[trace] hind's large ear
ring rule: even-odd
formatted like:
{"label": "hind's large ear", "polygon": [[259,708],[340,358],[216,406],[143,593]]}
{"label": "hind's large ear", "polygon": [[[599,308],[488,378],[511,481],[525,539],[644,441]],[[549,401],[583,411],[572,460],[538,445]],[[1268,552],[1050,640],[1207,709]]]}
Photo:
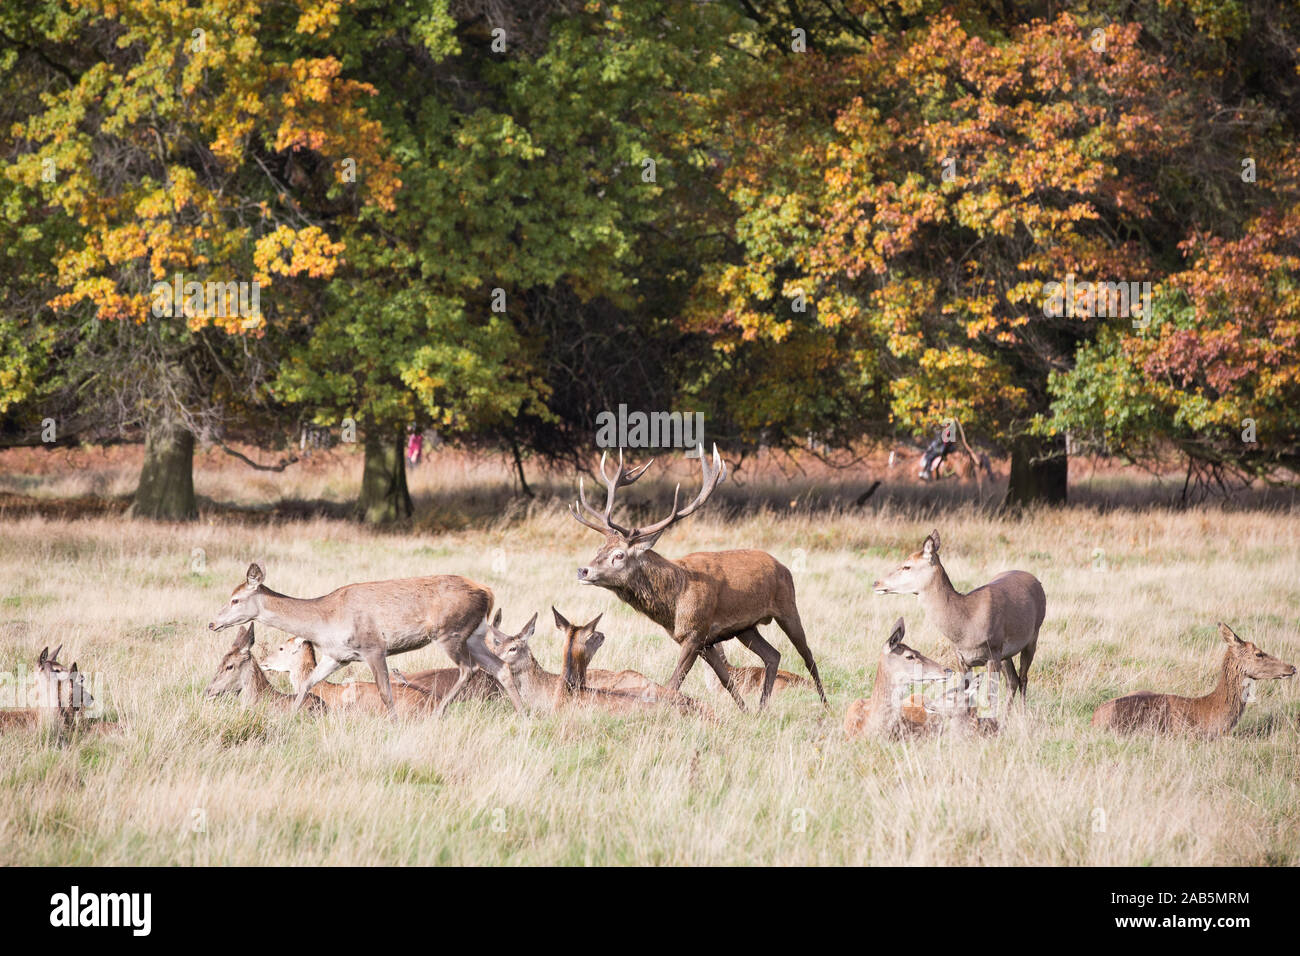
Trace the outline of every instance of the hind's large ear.
{"label": "hind's large ear", "polygon": [[528,622],[524,629],[519,636],[523,640],[527,641],[534,634],[538,614],[535,612]]}
{"label": "hind's large ear", "polygon": [[47,645],[41,652],[38,659],[38,664],[43,664],[50,659],[48,651],[49,650]]}
{"label": "hind's large ear", "polygon": [[252,622],[240,629],[233,644],[233,649],[240,650],[250,650],[254,643],[254,630]]}
{"label": "hind's large ear", "polygon": [[937,556],[940,550],[940,538],[937,530],[933,530],[923,544],[922,553],[925,558],[933,561]]}
{"label": "hind's large ear", "polygon": [[567,631],[571,626],[568,620],[564,618],[553,605],[552,609],[556,625],[559,629]]}
{"label": "hind's large ear", "polygon": [[494,617],[491,623],[493,627],[500,627],[502,619],[502,609],[498,608]]}
{"label": "hind's large ear", "polygon": [[263,569],[258,563],[255,562],[250,564],[246,574],[246,583],[253,587],[258,587],[262,585],[265,577]]}
{"label": "hind's large ear", "polygon": [[1229,626],[1221,622],[1218,625],[1220,635],[1225,642],[1229,644],[1239,644],[1244,643],[1232,630]]}
{"label": "hind's large ear", "polygon": [[586,634],[594,634],[598,626],[600,620],[603,615],[603,612],[585,624],[579,629]]}
{"label": "hind's large ear", "polygon": [[895,623],[887,643],[887,647],[891,649],[899,644],[902,640],[905,634],[905,624],[904,620],[901,616]]}

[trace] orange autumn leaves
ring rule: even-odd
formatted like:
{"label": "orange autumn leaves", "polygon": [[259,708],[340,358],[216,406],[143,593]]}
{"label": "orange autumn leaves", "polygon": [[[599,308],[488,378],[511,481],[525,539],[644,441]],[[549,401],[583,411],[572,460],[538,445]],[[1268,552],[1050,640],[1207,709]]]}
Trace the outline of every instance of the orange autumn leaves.
{"label": "orange autumn leaves", "polygon": [[[852,57],[790,56],[787,97],[813,97],[828,122],[802,122],[796,135],[771,130],[768,119],[738,115],[735,161],[724,175],[739,213],[736,237],[745,254],[705,271],[694,317],[701,330],[726,316],[715,340],[724,351],[747,339],[784,340],[798,328],[825,331],[826,363],[843,362],[846,329],[858,345],[862,375],[886,385],[894,418],[908,427],[925,428],[949,414],[1007,424],[1027,402],[1023,367],[1069,361],[1069,354],[1052,354],[1041,335],[1043,285],[1069,274],[1143,278],[1149,266],[1141,245],[1116,236],[1116,223],[1142,220],[1154,200],[1141,166],[1175,154],[1182,135],[1170,118],[1177,105],[1166,69],[1140,45],[1139,25],[1105,26],[1103,53],[1088,27],[1068,15],[1014,29],[1009,35],[980,35],[947,13],[903,34],[879,33]],[[816,114],[814,106],[800,101],[787,107],[798,118]],[[808,301],[805,314],[791,306],[798,292]]]}
{"label": "orange autumn leaves", "polygon": [[[179,273],[200,281],[255,281],[266,287],[288,279],[331,277],[343,260],[345,246],[307,196],[297,195],[282,173],[286,155],[297,153],[330,171],[331,194],[354,189],[361,207],[392,211],[400,184],[398,165],[387,153],[380,123],[367,115],[365,101],[377,93],[373,86],[341,77],[341,64],[334,56],[285,56],[283,37],[273,49],[262,45],[264,4],[237,0],[119,4],[80,0],[73,4],[88,37],[101,36],[113,57],[84,71],[73,85],[44,96],[45,109],[14,127],[11,134],[30,147],[5,169],[8,176],[41,193],[50,207],[76,226],[52,264],[52,281],[59,291],[49,304],[60,311],[87,306],[98,319],[144,321],[149,313],[151,285]],[[340,3],[299,2],[298,33],[324,36],[337,22]],[[260,329],[261,323],[213,315],[188,316],[191,330],[207,322],[233,333]],[[274,299],[277,318],[293,319],[293,295]]]}

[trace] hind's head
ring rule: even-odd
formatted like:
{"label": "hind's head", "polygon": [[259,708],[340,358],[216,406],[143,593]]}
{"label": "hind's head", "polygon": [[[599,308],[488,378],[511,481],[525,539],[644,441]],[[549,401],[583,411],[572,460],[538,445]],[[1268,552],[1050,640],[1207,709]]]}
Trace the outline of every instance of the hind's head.
{"label": "hind's head", "polygon": [[205,691],[205,696],[210,698],[225,694],[236,693],[241,689],[243,669],[253,663],[252,652],[254,644],[254,625],[250,623],[240,629],[233,644],[223,657],[213,678]]}
{"label": "hind's head", "polygon": [[522,674],[530,670],[534,662],[529,642],[535,630],[537,616],[536,612],[521,631],[514,635],[509,635],[500,630],[501,614],[499,610],[492,623],[488,624],[486,642],[489,649],[505,662],[512,674]]}
{"label": "hind's head", "polygon": [[873,591],[878,594],[917,594],[927,589],[943,572],[939,557],[940,543],[939,533],[935,529],[924,541],[920,550],[912,553],[895,569],[873,583]]}
{"label": "hind's head", "polygon": [[251,563],[246,573],[246,577],[231,593],[230,599],[209,625],[209,629],[215,631],[232,626],[245,624],[256,619],[262,611],[262,599],[265,593],[263,588],[265,577],[262,567],[256,563]]}
{"label": "hind's head", "polygon": [[605,641],[605,635],[597,629],[602,614],[583,625],[573,625],[553,607],[552,609],[557,627],[563,635],[563,678],[570,688],[578,689],[585,686],[586,672],[591,660]]}
{"label": "hind's head", "polygon": [[63,646],[59,645],[51,655],[48,648],[43,648],[38,660],[34,695],[35,706],[77,710],[94,708],[95,701],[86,688],[84,676],[79,670],[76,661],[68,668],[56,660]]}
{"label": "hind's head", "polygon": [[1228,646],[1228,653],[1246,677],[1253,679],[1274,679],[1287,678],[1296,674],[1296,667],[1266,653],[1251,642],[1242,640],[1225,623],[1220,623],[1218,627],[1223,640]]}

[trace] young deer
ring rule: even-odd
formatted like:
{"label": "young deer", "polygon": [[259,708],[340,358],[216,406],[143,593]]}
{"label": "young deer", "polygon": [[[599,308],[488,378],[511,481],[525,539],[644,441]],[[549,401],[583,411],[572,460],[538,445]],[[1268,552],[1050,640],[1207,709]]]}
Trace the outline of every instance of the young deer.
{"label": "young deer", "polygon": [[[991,673],[1005,669],[1013,698],[1017,689],[1024,699],[1028,671],[1036,650],[1036,645],[1046,609],[1045,593],[1039,581],[1027,572],[1015,570],[1001,573],[990,582],[964,595],[956,591],[940,561],[940,539],[936,529],[925,540],[921,550],[910,555],[901,566],[873,584],[876,594],[916,594],[928,620],[937,624],[939,631],[954,645],[964,670],[987,662]],[[1019,675],[1012,660],[1018,652],[1020,656]]]}
{"label": "young deer", "polygon": [[[765,678],[765,669],[761,667],[731,665],[721,645],[715,647],[719,655],[727,666],[732,685],[744,696],[760,689]],[[785,670],[778,670],[772,689],[774,695],[791,688],[811,687],[811,681],[806,678]],[[717,693],[725,690],[725,686],[711,669],[706,669],[704,673],[705,682],[710,691]]]}
{"label": "young deer", "polygon": [[704,707],[685,695],[668,689],[633,670],[614,671],[589,669],[590,662],[605,640],[605,634],[596,629],[601,615],[584,625],[578,626],[572,625],[553,607],[553,613],[557,626],[563,634],[562,657],[563,663],[562,678],[571,690],[580,691],[592,690],[634,696],[645,702],[669,702],[679,707],[712,716]]}
{"label": "young deer", "polygon": [[277,709],[295,712],[301,707],[305,707],[311,712],[325,712],[326,704],[314,694],[302,695],[283,694],[275,689],[263,672],[252,652],[254,641],[254,625],[250,623],[240,629],[234,642],[222,659],[216,673],[205,692],[205,697],[212,698],[225,694],[236,694],[245,708],[264,702]]}
{"label": "young deer", "polygon": [[[850,738],[862,735],[904,737],[941,733],[951,725],[988,732],[997,730],[996,720],[977,718],[972,706],[970,689],[961,677],[902,642],[905,632],[905,624],[901,616],[896,622],[879,658],[871,698],[855,700],[849,707],[844,722],[845,735]],[[929,691],[929,685],[944,684],[936,693]],[[918,684],[923,686],[919,694],[915,689]]]}
{"label": "young deer", "polygon": [[677,664],[666,686],[677,692],[698,656],[702,657],[728,689],[739,708],[745,709],[743,698],[731,683],[728,668],[714,645],[735,637],[763,661],[765,676],[759,703],[760,710],[766,705],[777,676],[780,653],[761,636],[756,626],[775,620],[801,656],[825,705],[826,700],[816,665],[807,642],[796,605],[794,584],[790,571],[769,554],[755,550],[692,553],[673,562],[652,551],[662,532],[693,513],[706,502],[727,472],[714,445],[712,468],[701,446],[699,452],[703,476],[702,489],[694,500],[679,510],[680,484],[676,491],[670,515],[646,527],[625,528],[611,520],[617,489],[634,483],[654,461],[625,472],[621,450],[618,469],[612,480],[605,470],[605,455],[601,461],[601,476],[608,492],[603,514],[589,505],[580,479],[579,505],[569,506],[574,519],[605,536],[605,541],[588,565],[577,568],[579,582],[605,588],[665,629],[681,647]]}
{"label": "young deer", "polygon": [[[387,713],[387,708],[375,682],[353,682],[341,685],[325,680],[314,685],[313,693],[321,698],[330,709],[353,709],[376,713]],[[261,665],[264,671],[288,673],[295,694],[304,685],[317,665],[312,643],[296,638],[291,638],[267,654]],[[392,691],[397,713],[411,715],[426,715],[436,702],[429,694],[395,681]],[[453,675],[458,675],[457,669],[450,669]]]}
{"label": "young deer", "polygon": [[1113,699],[1097,707],[1092,719],[1092,726],[1108,728],[1118,732],[1185,733],[1211,738],[1229,733],[1238,721],[1245,707],[1251,681],[1287,678],[1296,674],[1296,667],[1269,655],[1250,642],[1241,640],[1225,623],[1218,623],[1220,635],[1227,646],[1220,667],[1219,682],[1210,693],[1201,697],[1189,697],[1144,691]]}
{"label": "young deer", "polygon": [[491,637],[501,657],[510,668],[523,699],[535,710],[550,712],[583,705],[616,713],[657,711],[668,705],[684,710],[690,709],[682,698],[647,700],[635,694],[580,687],[578,673],[566,660],[565,668],[574,676],[574,686],[561,675],[548,672],[537,662],[528,643],[534,632],[537,616],[535,613],[522,630],[513,636],[502,633],[493,625],[489,626]]}
{"label": "young deer", "polygon": [[55,726],[63,730],[72,730],[83,725],[86,711],[94,707],[95,701],[85,686],[84,677],[75,661],[69,669],[57,661],[62,648],[60,644],[51,655],[47,646],[43,648],[39,656],[31,698],[32,707],[0,708],[0,728],[17,726],[28,727]]}
{"label": "young deer", "polygon": [[485,646],[486,620],[494,599],[490,590],[458,575],[441,575],[347,585],[319,598],[303,599],[288,597],[265,587],[262,567],[250,564],[245,581],[233,590],[230,601],[208,628],[216,630],[257,620],[313,643],[318,664],[298,691],[299,705],[312,688],[346,663],[363,660],[374,673],[379,692],[390,713],[395,711],[386,658],[436,642],[449,656],[460,672],[456,682],[441,702],[440,714],[457,698],[477,666],[500,681],[518,711],[524,707],[511,681],[509,669]]}

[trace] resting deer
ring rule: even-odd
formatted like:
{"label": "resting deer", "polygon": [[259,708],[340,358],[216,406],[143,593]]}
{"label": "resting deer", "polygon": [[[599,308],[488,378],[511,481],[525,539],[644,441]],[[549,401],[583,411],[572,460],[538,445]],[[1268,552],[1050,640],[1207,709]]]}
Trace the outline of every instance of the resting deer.
{"label": "resting deer", "polygon": [[[716,649],[719,655],[727,666],[732,685],[743,695],[748,695],[761,688],[765,677],[765,669],[761,667],[747,666],[738,667],[731,665],[721,645],[717,645]],[[783,669],[778,671],[772,689],[774,695],[792,688],[811,687],[811,680]],[[721,692],[725,690],[725,686],[711,669],[705,669],[704,676],[706,684],[711,692]]]}
{"label": "resting deer", "polygon": [[572,684],[564,676],[546,671],[533,656],[529,642],[534,632],[537,617],[535,613],[522,630],[513,636],[502,633],[494,625],[490,626],[490,634],[501,657],[511,669],[523,699],[535,710],[550,712],[567,709],[572,706],[585,706],[617,713],[660,711],[666,706],[689,712],[693,703],[680,695],[671,698],[645,699],[634,693],[580,687],[582,663],[575,669],[566,650],[565,670],[573,680]]}
{"label": "resting deer", "polygon": [[[964,678],[903,643],[905,624],[901,616],[896,622],[879,658],[871,698],[854,700],[845,715],[844,728],[847,737],[866,736],[908,737],[940,733],[952,725],[964,730],[997,731],[997,720],[977,717],[971,700],[972,689]],[[929,685],[943,685],[930,692]],[[918,684],[923,686],[919,694],[915,689]]]}
{"label": "resting deer", "polygon": [[1229,733],[1236,724],[1245,708],[1251,683],[1256,680],[1288,678],[1296,674],[1296,668],[1260,650],[1255,644],[1241,639],[1225,623],[1218,623],[1220,635],[1227,646],[1221,662],[1219,682],[1210,693],[1201,697],[1189,697],[1144,691],[1113,699],[1097,707],[1092,719],[1092,726],[1121,732],[1184,733],[1213,738]]}
{"label": "resting deer", "polygon": [[500,681],[518,712],[524,709],[507,667],[484,645],[488,615],[494,602],[491,590],[458,575],[443,575],[346,585],[322,597],[307,599],[288,597],[265,587],[262,567],[250,564],[245,581],[233,590],[230,601],[209,626],[212,631],[257,620],[313,643],[318,664],[298,690],[299,705],[314,686],[348,662],[364,661],[374,673],[379,692],[390,713],[395,712],[386,656],[413,650],[435,641],[456,664],[460,675],[439,706],[440,715],[457,698],[477,666]]}
{"label": "resting deer", "polygon": [[668,689],[633,670],[614,671],[589,669],[590,662],[605,640],[605,635],[596,628],[602,614],[583,626],[572,625],[553,606],[552,610],[558,627],[563,635],[562,653],[563,667],[561,676],[570,689],[578,691],[592,690],[634,696],[646,702],[668,702],[687,710],[697,711],[711,717],[711,713],[704,707],[685,695]]}
{"label": "resting deer", "polygon": [[[313,686],[313,693],[321,698],[330,709],[353,709],[376,713],[387,713],[387,708],[375,683],[356,681],[341,685],[324,680]],[[267,654],[261,665],[264,671],[287,673],[296,694],[315,669],[316,661],[313,644],[298,638],[291,638]],[[392,689],[394,702],[399,713],[411,715],[428,713],[436,701],[428,693],[396,681]],[[452,674],[458,675],[457,669],[450,669]]]}
{"label": "resting deer", "polygon": [[250,623],[240,629],[234,642],[222,659],[216,673],[205,692],[205,697],[212,698],[226,694],[236,694],[245,708],[265,703],[277,709],[295,712],[301,707],[305,707],[311,712],[325,712],[326,704],[314,694],[304,696],[282,693],[275,689],[253,655],[254,625]]}
{"label": "resting deer", "polygon": [[94,707],[95,701],[85,686],[84,677],[75,661],[69,669],[56,660],[62,648],[60,644],[51,655],[47,646],[43,648],[39,656],[33,684],[30,707],[8,707],[0,709],[0,727],[56,727],[62,730],[70,730],[83,726],[86,711]]}
{"label": "resting deer", "polygon": [[[910,555],[899,567],[873,584],[876,594],[916,594],[928,620],[933,622],[955,648],[964,670],[980,664],[989,664],[990,674],[1005,669],[1013,698],[1017,689],[1024,700],[1028,670],[1035,654],[1039,631],[1045,616],[1046,596],[1040,583],[1032,574],[1016,570],[1003,572],[988,583],[964,595],[955,590],[939,559],[940,541],[937,529],[926,538],[921,550]],[[1019,674],[1011,658],[1020,653]]]}
{"label": "resting deer", "polygon": [[746,709],[742,697],[730,679],[728,668],[715,645],[734,637],[762,659],[765,675],[759,703],[760,710],[766,705],[777,676],[780,653],[761,636],[756,626],[775,620],[801,656],[825,705],[825,693],[797,611],[794,584],[790,571],[769,554],[755,550],[692,553],[674,562],[651,550],[665,530],[703,506],[727,472],[714,445],[712,468],[701,446],[699,450],[703,479],[701,491],[692,502],[679,509],[680,484],[675,492],[670,515],[646,527],[625,528],[611,520],[617,489],[634,483],[654,460],[626,473],[620,451],[618,470],[611,480],[605,469],[605,455],[601,460],[601,477],[608,491],[603,514],[588,505],[580,478],[579,503],[569,508],[576,521],[604,535],[606,540],[588,565],[577,568],[579,582],[605,588],[665,629],[681,647],[677,664],[665,686],[678,692],[697,657],[702,657],[728,689],[739,708]]}

